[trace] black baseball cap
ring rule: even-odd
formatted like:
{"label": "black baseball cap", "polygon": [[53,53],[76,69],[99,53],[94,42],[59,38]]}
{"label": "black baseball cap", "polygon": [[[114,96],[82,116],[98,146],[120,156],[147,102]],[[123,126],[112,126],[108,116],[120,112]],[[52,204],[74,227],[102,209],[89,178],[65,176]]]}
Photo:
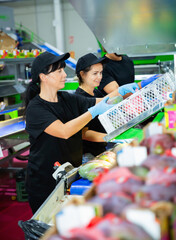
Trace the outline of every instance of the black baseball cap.
{"label": "black baseball cap", "polygon": [[39,81],[38,80],[38,77],[39,75],[45,67],[50,65],[54,63],[59,61],[63,61],[69,58],[71,54],[67,53],[57,56],[49,52],[45,51],[46,52],[42,53],[38,56],[37,56],[33,62],[31,70],[32,81],[35,82]]}
{"label": "black baseball cap", "polygon": [[104,62],[106,59],[105,57],[99,58],[97,58],[94,54],[90,53],[87,54],[79,58],[77,62],[76,69],[76,74],[77,74],[81,71],[90,66],[95,64]]}

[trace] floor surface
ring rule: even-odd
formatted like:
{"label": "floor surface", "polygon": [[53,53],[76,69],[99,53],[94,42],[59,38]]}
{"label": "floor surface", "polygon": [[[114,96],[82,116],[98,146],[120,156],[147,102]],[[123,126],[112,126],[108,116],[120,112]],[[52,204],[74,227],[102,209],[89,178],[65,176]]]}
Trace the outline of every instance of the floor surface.
{"label": "floor surface", "polygon": [[[32,212],[26,197],[23,197],[23,193],[17,196],[20,196],[20,201],[17,200],[16,182],[16,178],[17,172],[20,170],[14,171],[9,171],[5,170],[6,167],[8,167],[8,163],[1,165],[1,167],[5,167],[4,169],[3,171],[1,168],[0,175],[0,239],[3,240],[23,240],[25,239],[23,230],[18,226],[18,221],[20,220],[24,221],[29,220],[32,216]],[[27,161],[20,161],[14,158],[13,163],[13,167],[22,168],[22,169],[26,167],[27,163]]]}

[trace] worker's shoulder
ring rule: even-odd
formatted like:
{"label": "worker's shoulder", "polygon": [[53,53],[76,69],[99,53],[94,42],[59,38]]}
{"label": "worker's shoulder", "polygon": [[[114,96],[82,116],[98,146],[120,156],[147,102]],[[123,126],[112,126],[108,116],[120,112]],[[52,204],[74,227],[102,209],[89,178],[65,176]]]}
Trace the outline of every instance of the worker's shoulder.
{"label": "worker's shoulder", "polygon": [[30,101],[27,108],[28,108],[28,109],[33,107],[39,105],[41,101],[40,102],[40,97],[38,95],[36,96],[30,100]]}
{"label": "worker's shoulder", "polygon": [[68,98],[68,100],[72,99],[77,98],[77,94],[75,94],[75,92],[62,91],[58,91],[58,97],[64,99],[62,100],[67,100]]}
{"label": "worker's shoulder", "polygon": [[123,61],[132,62],[133,62],[131,58],[132,57],[130,57],[127,55],[122,55],[122,57]]}
{"label": "worker's shoulder", "polygon": [[72,105],[78,102],[81,102],[85,100],[83,99],[87,98],[81,94],[77,94],[74,92],[75,93],[70,93],[66,91],[59,91],[58,94],[60,100],[61,98],[63,102],[64,100],[65,104],[66,102]]}

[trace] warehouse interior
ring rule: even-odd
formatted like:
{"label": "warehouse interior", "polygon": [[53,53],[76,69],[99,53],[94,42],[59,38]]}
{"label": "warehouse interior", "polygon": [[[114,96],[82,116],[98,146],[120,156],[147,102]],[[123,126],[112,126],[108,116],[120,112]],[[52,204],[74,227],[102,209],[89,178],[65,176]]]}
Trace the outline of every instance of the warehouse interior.
{"label": "warehouse interior", "polygon": [[[176,1],[156,0],[124,0],[25,0],[0,0],[0,192],[1,196],[0,221],[1,225],[0,234],[2,240],[41,239],[45,240],[64,239],[87,239],[94,240],[109,239],[172,240],[176,239],[175,225],[176,221],[176,191],[176,150],[175,132],[176,126],[176,25]],[[89,177],[90,172],[86,173],[86,164],[78,167],[72,166],[69,161],[59,166],[53,166],[56,187],[34,215],[28,201],[28,195],[25,188],[26,174],[31,145],[28,132],[26,131],[25,108],[25,93],[32,79],[31,71],[33,62],[44,51],[60,56],[66,52],[70,53],[70,57],[65,61],[66,65],[64,70],[67,75],[62,91],[74,94],[80,83],[75,73],[78,59],[87,54],[92,53],[99,59],[107,53],[114,53],[118,56],[127,55],[134,64],[134,83],[139,84],[153,78],[151,83],[128,97],[110,109],[99,116],[99,120],[106,131],[104,141],[113,147],[91,159],[96,166],[93,171],[94,177]],[[113,179],[118,185],[122,178],[122,183],[130,181],[131,190],[140,184],[139,191],[113,189]],[[112,192],[98,188],[104,180],[111,180]],[[98,160],[105,160],[112,163],[107,166],[96,165]],[[112,208],[109,210],[107,195],[116,197],[109,201]],[[115,210],[117,204],[125,211]],[[72,221],[68,221],[71,215],[75,216]],[[104,220],[107,225],[106,229],[103,224]],[[99,220],[103,225],[98,226]],[[109,226],[115,223],[114,228]],[[118,221],[123,223],[121,227]]]}

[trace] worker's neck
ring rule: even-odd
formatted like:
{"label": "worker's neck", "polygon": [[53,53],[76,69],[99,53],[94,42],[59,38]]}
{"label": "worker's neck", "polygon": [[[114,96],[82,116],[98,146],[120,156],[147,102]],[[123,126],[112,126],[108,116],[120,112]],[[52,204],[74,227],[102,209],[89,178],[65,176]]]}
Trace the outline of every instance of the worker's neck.
{"label": "worker's neck", "polygon": [[121,61],[122,59],[122,55],[119,55],[115,53],[106,53],[105,56],[110,59],[113,60],[117,61]]}
{"label": "worker's neck", "polygon": [[45,90],[41,90],[39,95],[40,97],[41,98],[49,102],[58,102],[58,97],[57,92],[53,90],[54,91],[50,90],[50,91]]}
{"label": "worker's neck", "polygon": [[80,85],[79,88],[83,89],[83,90],[89,94],[89,95],[94,96],[94,88],[91,87],[83,84],[84,85]]}

